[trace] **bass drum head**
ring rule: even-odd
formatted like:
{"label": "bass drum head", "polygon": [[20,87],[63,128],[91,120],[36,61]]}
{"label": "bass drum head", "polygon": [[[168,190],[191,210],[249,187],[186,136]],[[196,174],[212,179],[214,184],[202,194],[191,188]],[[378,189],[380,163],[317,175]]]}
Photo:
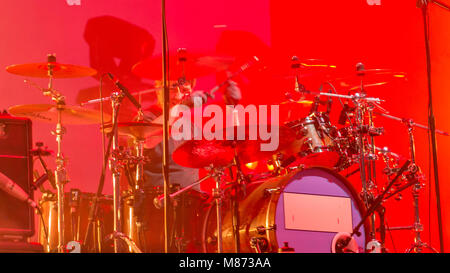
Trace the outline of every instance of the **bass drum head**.
{"label": "bass drum head", "polygon": [[[338,233],[351,233],[353,229],[360,221],[365,211],[364,206],[359,198],[357,193],[352,186],[346,179],[326,168],[316,167],[300,171],[290,178],[282,190],[276,203],[274,217],[274,221],[276,225],[275,240],[279,248],[283,247],[286,243],[297,253],[326,253],[332,252],[332,243]],[[366,241],[366,226],[362,225],[360,229],[361,236],[353,236],[359,248],[359,252],[363,252]]]}

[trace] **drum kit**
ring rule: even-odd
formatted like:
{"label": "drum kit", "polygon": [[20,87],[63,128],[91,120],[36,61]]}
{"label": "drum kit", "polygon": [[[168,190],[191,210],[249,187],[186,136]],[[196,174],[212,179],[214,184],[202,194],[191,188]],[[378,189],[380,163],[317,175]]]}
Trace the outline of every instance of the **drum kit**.
{"label": "drum kit", "polygon": [[[435,250],[420,239],[422,228],[418,211],[420,190],[424,182],[420,168],[416,165],[414,143],[414,128],[428,128],[411,120],[393,116],[381,106],[383,99],[367,96],[366,87],[385,85],[392,80],[405,78],[406,74],[386,69],[367,69],[359,62],[352,77],[342,77],[324,81],[318,91],[308,91],[301,81],[312,72],[336,70],[334,65],[292,57],[290,70],[293,81],[292,90],[286,93],[286,101],[278,103],[288,108],[279,127],[279,145],[276,151],[264,152],[259,149],[262,140],[239,139],[211,140],[188,140],[176,148],[171,157],[179,166],[207,170],[207,175],[189,186],[182,187],[175,181],[171,184],[169,198],[171,202],[169,224],[170,252],[238,252],[386,252],[383,202],[390,197],[397,197],[403,191],[411,187],[414,200],[414,243],[408,251],[422,252],[425,248]],[[66,104],[64,95],[53,88],[53,80],[58,79],[85,77],[97,74],[93,68],[57,63],[54,55],[48,55],[47,62],[7,66],[6,71],[20,76],[45,78],[49,81],[46,89],[26,80],[53,100],[52,104],[17,105],[8,109],[12,115],[54,124],[57,148],[53,187],[57,192],[38,187],[44,191],[39,203],[42,213],[39,238],[46,252],[69,252],[68,247],[78,243],[82,252],[164,252],[163,201],[165,197],[161,187],[149,186],[145,181],[144,168],[153,161],[145,155],[145,141],[149,138],[162,138],[162,124],[156,120],[150,121],[144,119],[145,112],[135,98],[144,92],[131,93],[110,74],[104,74],[113,80],[117,88],[110,96],[85,102],[80,106]],[[68,124],[100,124],[100,131],[111,137],[104,155],[103,170],[97,193],[88,193],[73,189],[67,192],[63,190],[68,182],[62,148],[62,141]],[[176,93],[174,105],[191,94],[197,78],[228,70],[234,61],[231,57],[189,53],[181,49],[170,58],[171,91]],[[384,128],[374,126],[375,115],[403,123],[408,131],[411,158],[407,159],[375,144],[376,138],[384,134]],[[155,57],[135,64],[133,71],[138,76],[154,80],[161,80],[161,57]],[[138,108],[136,120],[118,121],[121,102],[126,97]],[[341,172],[358,165],[362,191],[358,192]],[[102,194],[108,160],[113,179],[113,197]],[[338,124],[333,124],[330,117],[333,100],[338,100],[342,107]],[[111,102],[112,115],[85,106],[105,101]],[[211,178],[216,185],[210,194],[193,189]],[[385,185],[381,185],[376,175],[376,163],[384,162]],[[267,169],[250,172],[244,167],[256,162],[265,165]],[[119,145],[119,136],[131,139],[129,148]],[[228,78],[234,78],[250,66],[245,64]],[[247,125],[231,129],[247,132],[252,128]],[[209,97],[227,83],[223,82],[211,90]],[[347,94],[339,94],[335,87],[346,90]],[[160,87],[145,92],[160,92]],[[446,132],[436,130],[436,133],[448,136]]]}

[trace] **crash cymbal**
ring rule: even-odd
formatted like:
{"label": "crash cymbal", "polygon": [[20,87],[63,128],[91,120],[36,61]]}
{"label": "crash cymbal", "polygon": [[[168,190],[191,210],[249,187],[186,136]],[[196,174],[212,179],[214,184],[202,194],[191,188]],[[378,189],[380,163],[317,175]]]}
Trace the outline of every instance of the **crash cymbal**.
{"label": "crash cymbal", "polygon": [[[118,129],[119,135],[123,135],[135,138],[136,139],[144,139],[150,137],[162,135],[163,131],[161,124],[156,124],[148,122],[140,121],[135,121],[133,122],[118,122]],[[110,123],[105,125],[104,129],[106,133],[110,133],[112,129],[112,124]]]}
{"label": "crash cymbal", "polygon": [[44,63],[39,63],[17,64],[6,67],[6,71],[13,74],[30,77],[49,78],[49,72],[51,69],[53,78],[74,78],[92,76],[98,72],[94,69],[89,67],[67,64],[63,64],[54,62],[42,62]]}
{"label": "crash cymbal", "polygon": [[[169,55],[169,80],[176,81],[184,76],[188,80],[190,80],[216,73],[227,69],[234,61],[234,57],[209,55],[197,53],[191,53],[183,50],[179,50],[170,54]],[[145,78],[156,80],[162,80],[162,56],[157,56],[140,62],[134,65],[131,71],[138,76]]]}
{"label": "crash cymbal", "polygon": [[[101,123],[101,113],[98,111],[84,108],[79,106],[75,106],[63,105],[57,106],[53,104],[32,104],[28,105],[19,105],[13,106],[8,109],[9,113],[15,116],[29,118],[33,120],[46,122],[49,123],[57,123],[57,107],[62,107],[62,116],[61,120],[63,124],[70,124],[74,125],[85,124],[94,124]],[[111,116],[105,113],[104,114],[104,120],[108,122],[111,120]]]}
{"label": "crash cymbal", "polygon": [[[246,163],[261,160],[265,158],[269,158],[278,151],[282,150],[287,147],[296,138],[295,133],[292,129],[282,126],[277,126],[273,129],[279,133],[272,136],[278,140],[278,144],[275,150],[265,151],[261,151],[261,144],[271,142],[269,141],[264,141],[259,138],[250,141],[251,132],[259,132],[260,125],[248,125],[246,126],[237,126],[224,129],[219,132],[219,135],[222,135],[224,140],[191,140],[184,143],[177,148],[173,154],[173,160],[179,165],[192,168],[203,168],[211,165],[218,166],[225,166],[231,163],[235,155],[237,155],[241,163]],[[240,129],[246,134],[242,141],[237,136]],[[230,137],[233,131],[234,129],[234,137]],[[270,131],[270,125],[267,125]]]}

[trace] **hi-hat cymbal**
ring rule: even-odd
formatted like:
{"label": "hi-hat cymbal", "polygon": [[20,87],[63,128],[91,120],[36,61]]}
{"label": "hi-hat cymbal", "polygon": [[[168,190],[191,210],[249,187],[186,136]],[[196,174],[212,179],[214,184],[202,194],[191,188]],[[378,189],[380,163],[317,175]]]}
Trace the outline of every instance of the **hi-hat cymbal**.
{"label": "hi-hat cymbal", "polygon": [[[135,121],[133,122],[119,122],[117,126],[118,126],[118,130],[119,134],[131,137],[142,140],[148,137],[157,136],[162,135],[163,131],[162,125],[148,122],[140,121]],[[105,132],[110,133],[112,129],[112,124],[110,123],[104,126]]]}
{"label": "hi-hat cymbal", "polygon": [[[61,105],[59,106],[52,104],[32,104],[28,105],[19,105],[13,106],[8,109],[9,113],[15,116],[29,118],[33,120],[46,122],[49,123],[57,123],[57,118],[58,106],[62,111],[61,120],[63,124],[70,124],[74,125],[87,124],[96,124],[101,123],[101,112],[96,110],[88,109],[78,106]],[[111,115],[104,113],[104,120],[108,122],[111,120]]]}
{"label": "hi-hat cymbal", "polygon": [[95,69],[88,67],[81,66],[69,64],[64,64],[53,62],[42,62],[44,63],[39,63],[17,64],[6,67],[6,71],[13,74],[30,77],[47,78],[51,77],[49,71],[52,71],[52,78],[74,78],[92,76],[98,72]]}
{"label": "hi-hat cymbal", "polygon": [[[234,61],[234,57],[224,56],[218,56],[187,52],[178,50],[180,51],[169,54],[169,80],[177,80],[180,78],[184,77],[188,80],[190,80],[205,76],[226,70]],[[156,80],[162,80],[162,56],[157,56],[140,62],[134,65],[131,71],[138,76],[145,78]]]}
{"label": "hi-hat cymbal", "polygon": [[[261,125],[248,125],[246,126],[237,126],[224,129],[219,134],[223,135],[223,140],[191,140],[184,143],[175,150],[172,156],[174,161],[179,165],[192,168],[203,168],[212,165],[216,167],[221,166],[225,166],[232,163],[234,156],[237,155],[241,163],[246,163],[260,160],[270,157],[278,151],[285,149],[289,144],[295,140],[296,136],[293,130],[284,126],[277,126],[278,134],[274,135],[278,140],[278,145],[275,150],[267,151],[262,151],[261,144],[270,142],[264,141],[259,138],[250,141],[250,130],[259,131]],[[237,137],[238,133],[242,129],[245,135],[242,141]],[[234,138],[228,137],[234,129]],[[270,128],[270,125],[266,125]]]}

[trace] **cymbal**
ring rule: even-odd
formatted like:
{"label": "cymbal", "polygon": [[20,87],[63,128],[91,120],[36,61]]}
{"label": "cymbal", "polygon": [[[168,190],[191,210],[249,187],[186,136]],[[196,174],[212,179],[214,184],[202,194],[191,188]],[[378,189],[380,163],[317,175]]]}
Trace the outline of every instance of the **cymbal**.
{"label": "cymbal", "polygon": [[296,57],[288,58],[284,57],[278,57],[268,62],[269,69],[272,70],[275,77],[287,79],[294,79],[296,76],[300,80],[312,78],[319,78],[324,76],[329,75],[337,71],[337,66],[326,61],[327,60],[310,58],[308,59],[300,59]]}
{"label": "cymbal", "polygon": [[[162,135],[163,129],[161,125],[148,122],[140,121],[133,122],[118,122],[118,131],[120,135],[124,135],[132,137],[136,139],[144,139],[148,137]],[[112,124],[110,123],[105,125],[104,129],[106,133],[110,133],[112,129]]]}
{"label": "cymbal", "polygon": [[[255,140],[250,140],[250,130],[259,130],[260,125],[248,125],[246,126],[237,126],[224,129],[219,134],[224,136],[222,140],[191,140],[184,143],[177,148],[172,155],[175,162],[182,166],[193,168],[203,168],[211,165],[218,166],[225,166],[231,163],[235,155],[237,155],[241,163],[246,163],[256,161],[270,157],[278,151],[285,149],[296,137],[295,132],[290,128],[283,126],[277,126],[278,134],[273,136],[278,138],[278,147],[272,151],[261,151],[261,144],[270,142],[264,141],[259,138]],[[245,136],[244,140],[239,140],[237,136],[240,129],[245,130]],[[228,137],[231,133],[234,129],[234,138]]]}
{"label": "cymbal", "polygon": [[[180,51],[169,54],[169,80],[177,80],[183,76],[188,80],[190,80],[216,73],[227,69],[234,61],[234,57],[208,55],[183,51]],[[134,65],[131,71],[138,76],[145,78],[156,80],[161,80],[163,76],[161,67],[162,65],[162,55],[144,60]]]}
{"label": "cymbal", "polygon": [[53,78],[74,78],[92,76],[98,72],[95,69],[88,67],[81,66],[69,64],[64,64],[53,62],[42,62],[44,63],[39,63],[17,64],[6,67],[6,71],[13,74],[30,77],[49,78],[49,71],[51,68]]}
{"label": "cymbal", "polygon": [[225,166],[232,162],[234,157],[234,150],[229,143],[225,141],[215,140],[208,141],[204,140],[191,140],[184,143],[177,148],[172,155],[174,162],[181,166],[192,168],[202,168],[210,166],[211,164],[217,167],[221,166]]}
{"label": "cymbal", "polygon": [[369,88],[373,87],[382,86],[392,82],[396,80],[406,80],[406,72],[401,72],[395,71],[391,69],[364,69],[359,71],[356,71],[354,75],[350,76],[337,77],[336,80],[332,80],[337,83],[338,83],[340,87],[345,88],[351,91],[356,91],[360,89],[362,83],[365,88],[369,87]]}
{"label": "cymbal", "polygon": [[[96,110],[88,109],[79,106],[75,106],[63,105],[57,106],[53,104],[32,104],[28,105],[19,105],[13,106],[8,109],[9,113],[15,116],[29,118],[33,120],[46,122],[49,123],[57,123],[57,107],[61,107],[62,111],[62,115],[61,120],[63,124],[70,124],[74,125],[87,124],[96,124],[101,123],[101,112]],[[111,115],[104,113],[104,120],[109,122],[111,119]]]}

